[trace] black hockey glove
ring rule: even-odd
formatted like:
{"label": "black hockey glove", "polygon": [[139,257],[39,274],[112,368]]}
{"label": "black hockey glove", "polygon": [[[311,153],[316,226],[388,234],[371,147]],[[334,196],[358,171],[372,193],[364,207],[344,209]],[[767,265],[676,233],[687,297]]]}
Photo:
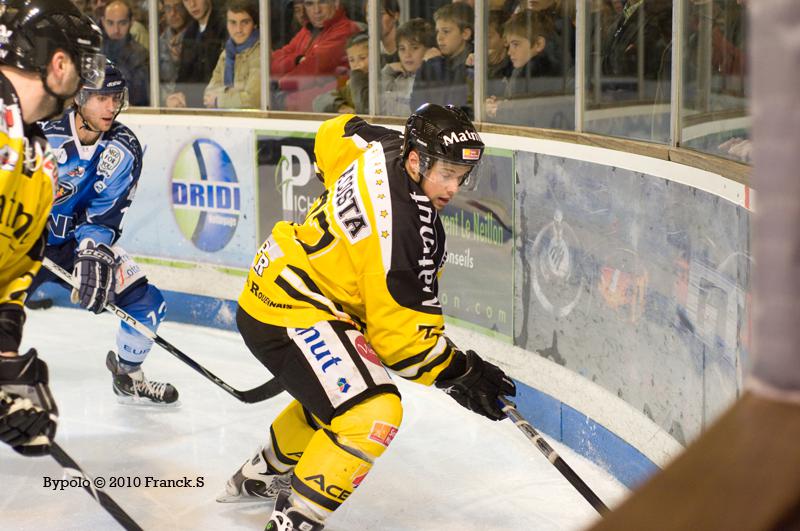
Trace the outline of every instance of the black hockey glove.
{"label": "black hockey glove", "polygon": [[97,244],[90,238],[82,240],[77,251],[73,273],[73,277],[80,285],[78,290],[73,289],[71,297],[72,302],[79,303],[84,308],[97,314],[102,313],[107,302],[111,302],[114,290],[114,271],[116,259],[113,250],[105,244]]}
{"label": "black hockey glove", "polygon": [[46,363],[38,358],[36,350],[30,349],[25,355],[14,357],[0,357],[0,440],[8,444],[21,455],[36,456],[48,454],[57,427],[58,411],[48,386],[48,371]]}
{"label": "black hockey glove", "polygon": [[504,396],[515,396],[516,390],[514,382],[498,367],[481,359],[474,351],[469,350],[464,354],[466,369],[460,376],[450,378],[448,372],[449,367],[443,373],[445,379],[436,380],[436,386],[443,389],[462,406],[493,420],[503,420],[506,416],[501,409],[499,397]]}

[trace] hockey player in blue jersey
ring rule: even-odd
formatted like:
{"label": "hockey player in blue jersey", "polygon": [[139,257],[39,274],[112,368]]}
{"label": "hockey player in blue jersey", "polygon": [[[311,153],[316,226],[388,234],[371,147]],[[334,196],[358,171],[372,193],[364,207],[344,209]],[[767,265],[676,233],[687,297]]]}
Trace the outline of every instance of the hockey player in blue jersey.
{"label": "hockey player in blue jersey", "polygon": [[[48,238],[45,255],[67,270],[72,270],[75,281],[80,283],[80,288],[72,291],[72,301],[95,313],[101,313],[107,301],[112,302],[155,331],[165,316],[166,304],[160,291],[148,281],[143,271],[116,243],[120,236],[123,217],[133,198],[142,167],[142,151],[139,141],[130,129],[115,120],[118,114],[127,107],[127,89],[125,80],[115,66],[108,64],[105,70],[105,81],[100,89],[83,88],[76,96],[73,107],[61,119],[45,123],[44,132],[56,155],[58,166],[59,181],[48,225]],[[153,405],[177,405],[178,392],[171,384],[151,381],[144,376],[141,366],[154,342],[122,322],[117,335],[117,352],[109,351],[106,362],[113,375],[113,389],[120,402]],[[43,282],[59,280],[43,267],[34,280],[30,293]]]}

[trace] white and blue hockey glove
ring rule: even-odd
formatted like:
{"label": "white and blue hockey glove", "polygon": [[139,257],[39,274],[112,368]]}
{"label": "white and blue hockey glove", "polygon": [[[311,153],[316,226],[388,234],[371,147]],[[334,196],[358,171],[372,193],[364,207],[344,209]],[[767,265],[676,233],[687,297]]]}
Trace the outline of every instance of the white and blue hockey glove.
{"label": "white and blue hockey glove", "polygon": [[96,244],[92,239],[88,238],[81,241],[76,253],[76,258],[73,271],[73,277],[79,284],[79,288],[72,291],[71,297],[72,303],[78,303],[84,308],[97,314],[102,313],[107,302],[112,302],[110,298],[114,292],[114,272],[116,260],[114,251],[104,243]]}
{"label": "white and blue hockey glove", "polygon": [[46,363],[38,358],[35,350],[31,349],[25,355],[12,357],[0,357],[0,441],[10,445],[19,453],[28,456],[47,455],[56,430],[58,417],[58,410],[48,386],[48,371]]}
{"label": "white and blue hockey glove", "polygon": [[464,354],[458,353],[449,367],[444,370],[435,383],[436,387],[443,389],[455,400],[464,407],[493,420],[503,420],[506,416],[501,408],[500,396],[516,396],[516,388],[513,380],[509,377],[497,366],[482,359],[473,350],[469,350]]}

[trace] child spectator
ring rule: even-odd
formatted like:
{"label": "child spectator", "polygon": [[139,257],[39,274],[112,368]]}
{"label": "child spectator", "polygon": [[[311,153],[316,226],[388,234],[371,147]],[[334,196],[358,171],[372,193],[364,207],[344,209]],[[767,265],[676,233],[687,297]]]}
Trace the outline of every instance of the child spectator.
{"label": "child spectator", "polygon": [[505,88],[505,79],[511,75],[514,67],[508,55],[506,45],[503,34],[504,30],[503,28],[509,17],[502,10],[493,10],[489,12],[488,18],[487,45],[488,49],[487,58],[487,72],[488,82],[486,86],[488,95],[502,95]]}
{"label": "child spectator", "polygon": [[451,3],[439,8],[434,14],[437,42],[441,55],[426,60],[420,68],[415,79],[411,96],[411,108],[415,109],[427,102],[443,105],[451,104],[464,110],[470,115],[472,114],[468,85],[472,78],[472,68],[467,65],[467,58],[473,50],[472,40],[473,36],[474,11],[467,3]]}
{"label": "child spectator", "polygon": [[337,69],[347,66],[345,47],[348,38],[359,31],[358,26],[348,18],[340,4],[340,0],[303,0],[308,22],[285,47],[272,52],[270,68],[275,90],[271,91],[275,98],[271,107],[275,109],[295,111],[311,110],[314,97],[336,88],[336,77]]}
{"label": "child spectator", "polygon": [[[513,66],[507,54],[507,49],[503,35],[503,26],[509,17],[504,10],[491,10],[488,15],[487,38],[487,74],[488,82],[486,88],[486,93],[491,96],[500,96],[504,95],[506,79],[512,74]],[[474,54],[470,54],[467,60],[468,67],[474,65]]]}
{"label": "child spectator", "polygon": [[436,50],[435,35],[433,26],[430,22],[421,18],[415,18],[404,23],[397,31],[397,46],[399,61],[385,65],[381,72],[381,83],[380,114],[394,116],[404,116],[409,115],[411,94],[415,77],[429,50]]}
{"label": "child spectator", "polygon": [[561,88],[562,67],[553,62],[548,54],[544,53],[547,41],[548,27],[537,13],[526,9],[514,15],[504,26],[504,37],[508,47],[508,55],[514,68],[507,80],[502,100],[491,95],[486,101],[486,113],[489,118],[494,118],[503,123],[523,125],[533,125],[531,115],[530,103],[527,99],[538,95],[551,94]]}
{"label": "child spectator", "polygon": [[[380,22],[381,27],[380,52],[381,59],[380,63],[382,67],[388,63],[397,62],[399,58],[397,50],[397,36],[396,34],[400,17],[400,8],[398,0],[381,0]],[[363,2],[363,11],[366,19],[367,14],[368,1]]]}
{"label": "child spectator", "polygon": [[210,82],[204,91],[204,105],[209,108],[260,108],[260,46],[258,24],[258,7],[254,0],[230,0],[227,9],[227,30],[230,36],[225,45],[225,49],[219,57]]}
{"label": "child spectator", "polygon": [[315,98],[313,104],[314,112],[340,113],[344,114],[349,113],[364,114],[369,112],[368,83],[369,54],[368,49],[368,34],[363,32],[352,36],[346,43],[346,52],[350,70],[349,78],[343,87],[321,95]]}

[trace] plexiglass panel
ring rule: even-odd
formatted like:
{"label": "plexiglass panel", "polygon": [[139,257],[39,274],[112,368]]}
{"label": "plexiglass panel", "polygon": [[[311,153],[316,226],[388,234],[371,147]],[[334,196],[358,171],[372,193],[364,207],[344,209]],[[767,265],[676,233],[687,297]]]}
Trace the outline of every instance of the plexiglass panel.
{"label": "plexiglass panel", "polygon": [[490,9],[487,14],[486,39],[487,46],[485,83],[484,120],[506,124],[570,130],[574,128],[575,27],[576,13],[574,0],[530,0],[526,2],[500,3],[499,9]]}
{"label": "plexiglass panel", "polygon": [[751,153],[750,130],[750,118],[747,111],[747,87],[745,81],[747,48],[746,11],[741,0],[690,0],[685,2],[685,17],[683,47],[683,89],[681,114],[682,132],[681,145],[743,162],[750,162]]}
{"label": "plexiglass panel", "polygon": [[670,130],[672,11],[672,0],[598,0],[591,3],[585,31],[587,48],[586,67],[586,106],[584,131],[613,136],[668,143]]}

